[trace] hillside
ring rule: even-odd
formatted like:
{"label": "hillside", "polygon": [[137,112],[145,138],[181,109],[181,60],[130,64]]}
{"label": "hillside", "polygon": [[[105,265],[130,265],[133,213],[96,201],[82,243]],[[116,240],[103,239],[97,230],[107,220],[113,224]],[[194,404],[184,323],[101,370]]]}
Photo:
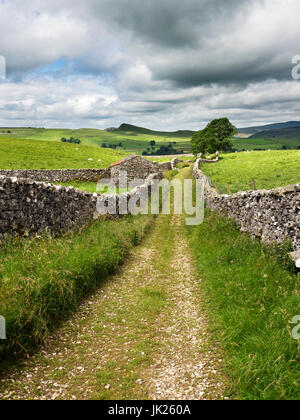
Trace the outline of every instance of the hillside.
{"label": "hillside", "polygon": [[75,130],[69,129],[56,129],[34,128],[0,128],[0,137],[11,138],[17,139],[40,140],[55,142],[60,142],[62,137],[72,137],[80,139],[83,145],[111,148],[124,152],[129,153],[135,152],[141,155],[149,146],[149,142],[153,140],[157,143],[157,147],[164,146],[168,146],[170,142],[174,143],[173,148],[179,151],[183,150],[187,153],[190,153],[190,132],[180,131],[173,133],[161,132],[157,132],[124,124],[121,128],[104,130],[83,128]]}
{"label": "hillside", "polygon": [[[104,168],[108,166],[112,163],[127,155],[125,152],[81,145],[68,144],[59,142],[42,141],[0,137],[0,169],[66,169],[89,168]],[[94,159],[91,161],[88,159]]]}
{"label": "hillside", "polygon": [[298,149],[300,145],[300,140],[295,139],[267,138],[255,138],[252,137],[248,138],[233,139],[233,148],[238,151],[255,150],[259,151],[260,150],[282,150],[283,148],[290,149]]}
{"label": "hillside", "polygon": [[289,139],[296,140],[300,140],[300,126],[296,127],[292,127],[277,129],[267,130],[259,132],[253,134],[250,138],[257,138],[276,139],[283,139],[287,140]]}
{"label": "hillside", "polygon": [[195,132],[190,130],[180,130],[173,132],[156,131],[124,123],[125,124],[121,124],[119,128],[114,131],[117,133],[136,133],[150,135],[154,136],[169,137],[173,137],[186,138],[190,139]]}
{"label": "hillside", "polygon": [[241,136],[241,134],[251,136],[251,135],[267,131],[274,130],[278,130],[292,128],[298,127],[300,130],[300,121],[289,121],[291,122],[277,123],[260,126],[241,128],[238,129],[238,132]]}

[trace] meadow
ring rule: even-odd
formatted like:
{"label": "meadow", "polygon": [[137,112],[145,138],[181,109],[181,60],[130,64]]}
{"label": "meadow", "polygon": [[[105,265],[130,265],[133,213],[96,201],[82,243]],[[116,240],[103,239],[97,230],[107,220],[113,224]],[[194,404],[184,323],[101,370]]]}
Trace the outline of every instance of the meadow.
{"label": "meadow", "polygon": [[27,140],[14,138],[0,137],[0,169],[71,169],[104,168],[126,156],[127,152],[82,145],[69,144],[60,142],[38,141]]}
{"label": "meadow", "polygon": [[235,138],[233,141],[233,149],[238,151],[251,150],[270,150],[268,149],[275,150],[282,150],[283,148],[292,149],[296,149],[300,147],[300,140],[295,139],[281,138],[238,138],[240,139]]}
{"label": "meadow", "polygon": [[300,183],[300,150],[282,151],[246,152],[222,155],[221,160],[216,164],[202,164],[201,168],[211,179],[214,185],[220,193],[231,193],[253,189],[253,179],[257,189],[271,189],[277,187]]}

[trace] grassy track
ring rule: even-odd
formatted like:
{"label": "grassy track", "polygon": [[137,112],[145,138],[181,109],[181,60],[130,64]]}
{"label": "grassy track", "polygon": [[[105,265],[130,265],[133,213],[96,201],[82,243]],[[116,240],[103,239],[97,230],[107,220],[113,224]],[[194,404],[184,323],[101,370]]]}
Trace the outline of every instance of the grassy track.
{"label": "grassy track", "polygon": [[241,191],[253,189],[252,184],[253,178],[257,189],[268,189],[300,182],[300,151],[281,151],[226,154],[222,156],[223,159],[217,164],[202,164],[201,169],[208,175],[209,175],[218,188],[219,192],[224,193]]}
{"label": "grassy track", "polygon": [[9,376],[3,376],[0,385],[0,399],[122,399],[206,399],[224,398],[224,378],[221,372],[221,357],[216,348],[212,346],[207,331],[208,322],[202,304],[202,295],[188,248],[182,216],[160,216],[150,234],[118,274],[112,278],[96,294],[83,304],[75,317],[64,324],[58,333],[53,336],[45,350],[28,360],[22,370],[16,370]]}
{"label": "grassy track", "polygon": [[[267,248],[247,235],[240,233],[233,222],[217,214],[207,211],[205,222],[201,226],[185,227],[182,216],[160,216],[152,232],[135,252],[119,273],[83,304],[75,317],[62,325],[58,333],[53,335],[45,349],[26,362],[22,369],[16,368],[0,379],[0,398],[5,399],[170,399],[221,399],[226,398],[252,400],[283,400],[300,398],[300,346],[291,336],[291,319],[300,313],[300,279],[291,271],[291,267],[282,250]],[[182,179],[191,177],[191,168],[185,168],[175,176]],[[78,253],[73,253],[74,260],[81,269],[84,261],[78,260]],[[57,265],[54,272],[54,279],[62,269]],[[114,232],[112,226],[107,226],[107,232]],[[7,268],[12,256],[8,253]]]}

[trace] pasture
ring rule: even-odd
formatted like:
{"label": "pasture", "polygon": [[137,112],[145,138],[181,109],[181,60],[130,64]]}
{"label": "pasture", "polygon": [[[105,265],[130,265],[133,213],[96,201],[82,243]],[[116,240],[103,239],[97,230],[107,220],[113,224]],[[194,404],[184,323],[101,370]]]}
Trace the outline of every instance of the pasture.
{"label": "pasture", "polygon": [[292,149],[297,149],[300,145],[300,140],[295,139],[269,138],[233,138],[233,149],[237,150],[237,151],[262,149],[267,150],[271,149],[272,150],[282,150],[283,148]]}
{"label": "pasture", "polygon": [[244,191],[253,189],[253,179],[257,189],[270,189],[298,183],[300,182],[300,150],[295,151],[281,151],[247,152],[231,154],[224,154],[218,164],[202,164],[201,168],[212,180],[215,186],[220,193],[234,193],[240,191]]}
{"label": "pasture", "polygon": [[162,146],[167,146],[172,143],[175,150],[183,151],[190,154],[190,137],[179,137],[175,134],[170,133],[154,132],[144,133],[132,128],[133,131],[128,131],[118,130],[111,132],[103,130],[93,129],[80,129],[76,130],[66,129],[21,128],[2,128],[0,131],[0,140],[2,136],[7,139],[23,139],[39,141],[42,140],[52,142],[59,142],[64,137],[68,138],[72,137],[80,139],[83,146],[101,147],[105,144],[108,149],[110,145],[115,146],[117,151],[129,153],[135,152],[141,154],[146,151],[149,146],[150,141],[155,141],[158,148]]}
{"label": "pasture", "polygon": [[69,144],[60,142],[37,141],[14,138],[0,137],[0,169],[65,169],[98,168],[104,168],[126,156],[127,152],[82,145]]}

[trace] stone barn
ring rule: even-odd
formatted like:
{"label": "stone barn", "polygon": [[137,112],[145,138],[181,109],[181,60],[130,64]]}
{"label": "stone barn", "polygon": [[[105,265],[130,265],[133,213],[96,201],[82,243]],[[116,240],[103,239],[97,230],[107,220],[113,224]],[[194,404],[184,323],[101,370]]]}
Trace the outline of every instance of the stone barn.
{"label": "stone barn", "polygon": [[133,155],[126,157],[122,160],[115,163],[111,165],[109,169],[110,171],[110,176],[116,184],[118,184],[119,178],[121,172],[126,172],[128,181],[129,182],[135,179],[139,179],[144,180],[152,174],[159,173],[160,171],[160,167],[158,163],[150,161],[140,156],[136,155]]}

